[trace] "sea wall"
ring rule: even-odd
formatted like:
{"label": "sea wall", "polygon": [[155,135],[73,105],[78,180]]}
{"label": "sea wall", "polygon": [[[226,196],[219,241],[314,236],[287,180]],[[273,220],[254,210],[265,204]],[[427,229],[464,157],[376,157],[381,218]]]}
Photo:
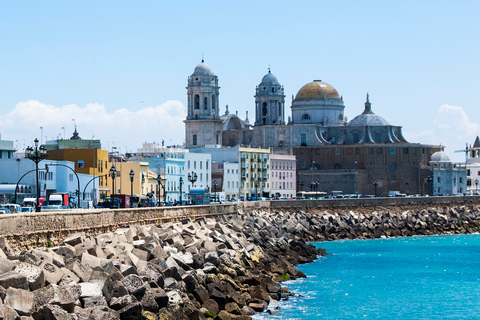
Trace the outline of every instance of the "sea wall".
{"label": "sea wall", "polygon": [[0,215],[0,236],[6,237],[12,247],[27,248],[43,245],[47,239],[54,242],[60,241],[70,234],[77,232],[84,232],[89,236],[112,231],[135,224],[142,225],[148,224],[159,225],[163,223],[179,221],[186,219],[195,219],[199,217],[209,217],[236,214],[239,210],[248,211],[254,210],[268,212],[296,212],[300,211],[314,215],[326,213],[337,214],[352,212],[367,214],[374,212],[389,212],[394,215],[409,210],[418,212],[432,208],[442,209],[443,207],[462,206],[472,206],[480,203],[480,197],[476,196],[466,197],[438,197],[339,199],[276,201],[240,202],[216,204],[200,206],[189,206],[146,208],[124,209],[113,210],[109,209],[52,212],[21,214],[8,214]]}

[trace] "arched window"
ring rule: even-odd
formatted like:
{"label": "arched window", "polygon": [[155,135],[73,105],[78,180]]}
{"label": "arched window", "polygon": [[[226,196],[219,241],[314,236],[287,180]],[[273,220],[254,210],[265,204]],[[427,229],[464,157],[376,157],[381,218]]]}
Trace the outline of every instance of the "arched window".
{"label": "arched window", "polygon": [[339,116],[339,120],[343,120],[343,115],[341,113]]}
{"label": "arched window", "polygon": [[334,169],[338,170],[341,169],[341,165],[338,163],[336,163],[334,167]]}
{"label": "arched window", "polygon": [[215,110],[216,100],[215,95],[212,95],[212,109]]}
{"label": "arched window", "polygon": [[279,109],[278,107],[279,112],[279,116],[282,116],[282,109],[281,111],[282,107],[282,105],[283,104],[279,103]]}
{"label": "arched window", "polygon": [[199,109],[199,96],[197,93],[194,97],[194,109]]}
{"label": "arched window", "polygon": [[306,114],[302,115],[302,118],[300,119],[305,120],[310,120],[311,119],[309,115],[310,114]]}
{"label": "arched window", "polygon": [[204,109],[207,109],[208,101],[207,97],[204,97]]}
{"label": "arched window", "polygon": [[265,102],[264,102],[262,104],[262,116],[266,116],[267,114],[267,109],[268,111],[267,107],[267,103]]}

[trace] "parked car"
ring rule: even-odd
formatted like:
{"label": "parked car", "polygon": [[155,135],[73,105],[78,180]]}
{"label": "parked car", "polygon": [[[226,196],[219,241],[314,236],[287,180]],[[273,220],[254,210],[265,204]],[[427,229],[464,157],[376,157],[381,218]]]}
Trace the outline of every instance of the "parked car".
{"label": "parked car", "polygon": [[22,213],[26,213],[35,212],[35,208],[31,207],[22,207],[21,210]]}
{"label": "parked car", "polygon": [[12,213],[9,209],[4,207],[0,207],[0,214],[7,214]]}

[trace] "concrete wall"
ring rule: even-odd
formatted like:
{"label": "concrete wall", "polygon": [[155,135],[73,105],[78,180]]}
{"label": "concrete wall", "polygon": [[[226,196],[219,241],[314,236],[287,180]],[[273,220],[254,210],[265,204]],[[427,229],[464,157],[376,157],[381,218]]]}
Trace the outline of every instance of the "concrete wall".
{"label": "concrete wall", "polygon": [[466,197],[436,197],[341,199],[308,200],[239,202],[198,206],[123,209],[113,210],[108,209],[98,210],[70,211],[23,214],[6,214],[0,215],[0,236],[6,237],[12,247],[22,248],[45,245],[47,238],[55,245],[60,244],[67,235],[78,232],[84,232],[88,235],[95,235],[116,230],[116,229],[136,224],[153,224],[158,225],[172,221],[180,221],[187,218],[196,219],[209,216],[231,214],[241,211],[255,210],[291,212],[302,211],[312,214],[327,211],[346,212],[350,211],[361,212],[385,210],[396,212],[407,210],[420,210],[425,208],[470,205],[480,205],[480,196],[468,196]]}

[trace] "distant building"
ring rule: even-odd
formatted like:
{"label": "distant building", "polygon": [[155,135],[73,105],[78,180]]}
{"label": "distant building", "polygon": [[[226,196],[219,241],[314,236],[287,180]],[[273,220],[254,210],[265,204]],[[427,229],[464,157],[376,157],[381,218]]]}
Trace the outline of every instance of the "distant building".
{"label": "distant building", "polygon": [[16,151],[14,147],[14,142],[12,141],[5,140],[1,140],[1,134],[0,136],[0,159],[12,159],[14,156],[15,151]]}
{"label": "distant building", "polygon": [[269,69],[255,90],[255,119],[253,127],[249,124],[248,115],[244,121],[237,116],[230,114],[227,106],[224,115],[220,116],[219,107],[219,85],[218,78],[207,64],[202,60],[188,80],[187,92],[188,100],[186,125],[185,130],[186,148],[190,149],[203,148],[209,145],[220,145],[224,147],[251,147],[270,148],[276,153],[295,155],[297,163],[297,191],[301,185],[318,185],[318,191],[341,191],[348,193],[373,194],[375,189],[373,182],[377,181],[378,195],[386,195],[391,189],[410,194],[426,193],[425,181],[429,175],[428,163],[432,154],[440,149],[437,146],[407,142],[402,133],[402,127],[389,124],[386,120],[373,112],[369,96],[367,93],[364,111],[350,121],[346,119],[343,98],[333,86],[321,80],[315,80],[303,86],[291,100],[291,116],[285,121],[285,101],[284,88]]}
{"label": "distant building", "polygon": [[477,136],[474,142],[473,146],[471,146],[465,150],[469,156],[466,163],[467,169],[467,192],[471,194],[474,193],[478,193],[480,189],[480,140],[478,136]]}
{"label": "distant building", "polygon": [[[108,177],[111,166],[109,159],[109,154],[107,150],[102,150],[100,140],[82,140],[79,135],[75,126],[75,131],[71,139],[67,140],[62,139],[47,141],[44,146],[47,148],[47,160],[70,161],[74,163],[74,168],[75,172],[83,174],[91,175],[93,179],[98,180],[98,190],[89,190],[95,194],[94,198],[96,202],[110,196],[112,191],[108,184]],[[90,182],[89,186],[93,188],[94,184]]]}
{"label": "distant building", "polygon": [[294,155],[290,155],[270,154],[270,172],[271,196],[278,198],[292,198],[296,197],[296,160]]}
{"label": "distant building", "polygon": [[433,182],[432,195],[459,195],[467,192],[467,174],[465,164],[457,164],[452,160],[448,154],[442,151],[437,151],[431,157],[430,164],[433,175]]}

